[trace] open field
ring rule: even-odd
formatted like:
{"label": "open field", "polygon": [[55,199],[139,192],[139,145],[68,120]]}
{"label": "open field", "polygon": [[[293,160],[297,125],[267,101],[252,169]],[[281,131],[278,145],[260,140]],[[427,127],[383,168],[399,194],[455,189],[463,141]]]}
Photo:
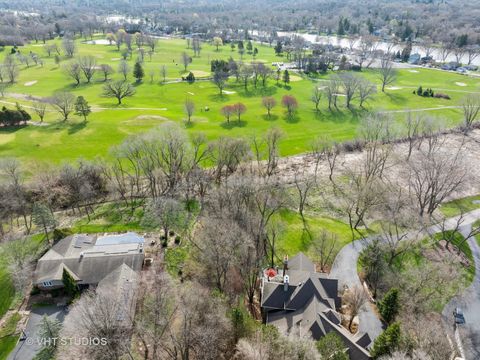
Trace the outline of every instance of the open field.
{"label": "open field", "polygon": [[[162,39],[151,61],[145,54],[145,78],[141,84],[134,84],[137,92],[133,97],[124,99],[124,104],[117,106],[115,100],[102,97],[103,75],[97,72],[92,83],[73,86],[73,82],[62,70],[62,65],[70,61],[63,58],[58,67],[52,57],[48,58],[39,44],[32,44],[20,50],[25,54],[32,51],[42,56],[45,63],[43,68],[38,66],[22,67],[16,84],[8,88],[0,103],[11,107],[17,102],[26,106],[30,105],[26,95],[47,97],[59,90],[67,90],[77,95],[82,95],[89,101],[93,111],[86,124],[77,116],[72,115],[67,122],[61,122],[59,114],[50,110],[46,118],[47,126],[32,126],[0,129],[0,156],[13,156],[27,162],[32,160],[49,161],[57,163],[83,157],[108,156],[109,147],[120,143],[128,135],[148,130],[167,120],[184,123],[183,100],[188,97],[196,103],[196,109],[192,124],[186,126],[189,132],[204,132],[210,140],[223,136],[250,136],[263,133],[270,127],[278,127],[284,130],[287,136],[281,147],[282,156],[304,152],[309,149],[310,142],[316,135],[328,135],[341,142],[355,137],[359,118],[368,110],[388,111],[401,120],[409,109],[416,110],[440,117],[449,125],[457,124],[462,118],[461,111],[458,107],[459,100],[469,92],[480,92],[480,80],[456,74],[419,68],[415,74],[408,69],[399,70],[397,81],[384,93],[378,93],[365,106],[367,110],[360,109],[355,99],[352,112],[343,106],[337,111],[328,111],[326,99],[322,99],[320,112],[316,113],[310,99],[312,88],[320,85],[330,74],[323,75],[314,80],[296,79],[297,75],[292,75],[292,82],[286,87],[270,79],[266,87],[249,85],[248,90],[231,79],[223,95],[219,95],[218,89],[210,81],[197,81],[192,84],[177,82],[161,84],[160,66],[167,65],[167,81],[179,79],[184,73],[180,58],[183,51],[192,52],[186,49],[186,41],[178,39]],[[226,45],[218,53],[210,44],[203,44],[201,56],[194,59],[187,69],[204,76],[209,74],[211,60],[219,58],[239,60],[239,55]],[[78,55],[91,55],[95,57],[98,65],[103,63],[110,64],[115,70],[118,66],[120,55],[115,46],[86,44],[77,41]],[[285,93],[298,97],[299,109],[295,117],[288,119],[279,104],[274,108],[270,120],[261,104],[261,96],[274,96],[278,104]],[[242,101],[248,108],[240,123],[232,119],[228,124],[220,113],[222,105]],[[420,85],[450,95],[452,100],[419,97],[411,93]],[[257,61],[286,61],[274,55],[273,49],[263,45],[256,44],[259,50]],[[373,69],[360,73],[379,86],[379,82]],[[155,70],[154,82],[150,82],[149,71]],[[134,53],[129,62],[131,69],[137,57]],[[251,61],[253,56],[245,54],[243,61]],[[111,79],[119,79],[121,74],[114,74]],[[202,111],[207,106],[210,111]]]}

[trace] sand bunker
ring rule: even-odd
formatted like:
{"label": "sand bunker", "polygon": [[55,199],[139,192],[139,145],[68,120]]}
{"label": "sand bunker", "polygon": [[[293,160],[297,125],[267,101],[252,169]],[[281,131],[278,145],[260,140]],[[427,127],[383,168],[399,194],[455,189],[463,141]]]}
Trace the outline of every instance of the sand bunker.
{"label": "sand bunker", "polygon": [[409,72],[414,73],[419,73],[419,71],[417,70],[409,70]]}
{"label": "sand bunker", "polygon": [[237,93],[234,91],[230,91],[224,90],[221,92],[228,95],[233,94]]}
{"label": "sand bunker", "polygon": [[24,86],[31,86],[37,83],[37,81],[35,80],[33,81],[31,81],[24,83]]}
{"label": "sand bunker", "polygon": [[86,41],[86,44],[99,45],[110,45],[110,41],[106,39],[98,39],[96,40]]}
{"label": "sand bunker", "polygon": [[392,86],[394,87],[387,87],[388,90],[398,90],[402,89],[402,87],[398,87]]}
{"label": "sand bunker", "polygon": [[463,87],[467,86],[467,84],[462,82],[456,82],[454,83],[458,86],[462,86]]}
{"label": "sand bunker", "polygon": [[210,73],[208,72],[203,71],[199,70],[193,70],[191,71],[195,76],[196,77],[206,77],[210,75]]}
{"label": "sand bunker", "polygon": [[290,75],[290,82],[295,82],[300,81],[303,79],[299,76],[293,75]]}
{"label": "sand bunker", "polygon": [[187,94],[192,95],[192,96],[195,95],[193,92],[187,92]]}
{"label": "sand bunker", "polygon": [[117,61],[121,60],[121,58],[111,58],[112,61]]}

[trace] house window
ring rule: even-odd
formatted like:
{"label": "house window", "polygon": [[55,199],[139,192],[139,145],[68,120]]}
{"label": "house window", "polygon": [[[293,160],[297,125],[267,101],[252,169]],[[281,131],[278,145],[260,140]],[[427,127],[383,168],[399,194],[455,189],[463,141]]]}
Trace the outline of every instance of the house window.
{"label": "house window", "polygon": [[52,286],[52,282],[50,281],[47,281],[43,282],[43,284],[44,287],[48,287]]}

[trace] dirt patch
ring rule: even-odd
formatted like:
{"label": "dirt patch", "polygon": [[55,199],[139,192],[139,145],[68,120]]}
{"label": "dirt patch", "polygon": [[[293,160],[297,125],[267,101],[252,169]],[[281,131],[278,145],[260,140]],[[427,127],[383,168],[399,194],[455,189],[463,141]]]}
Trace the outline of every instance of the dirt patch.
{"label": "dirt patch", "polygon": [[459,86],[463,87],[468,86],[466,83],[460,82],[455,82],[456,85]]}
{"label": "dirt patch", "polygon": [[44,122],[32,121],[27,121],[28,125],[35,126],[43,127],[44,126],[49,126],[49,124]]}
{"label": "dirt patch", "polygon": [[35,81],[31,81],[24,83],[24,86],[31,86],[37,83],[37,80],[33,80]]}
{"label": "dirt patch", "polygon": [[133,120],[151,120],[168,121],[169,119],[165,117],[157,115],[139,115]]}

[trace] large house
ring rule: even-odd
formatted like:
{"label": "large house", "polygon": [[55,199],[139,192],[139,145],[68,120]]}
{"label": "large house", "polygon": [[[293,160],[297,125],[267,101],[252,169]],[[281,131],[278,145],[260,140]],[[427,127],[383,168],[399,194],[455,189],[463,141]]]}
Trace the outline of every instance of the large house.
{"label": "large house", "polygon": [[367,348],[372,343],[368,334],[352,334],[342,326],[340,314],[336,311],[341,305],[341,299],[338,294],[338,280],[329,278],[326,274],[315,272],[315,266],[303,253],[299,253],[290,260],[286,259],[282,270],[268,269],[263,273],[261,288],[261,304],[265,322],[275,326],[282,332],[286,334],[293,330],[298,331],[302,334],[309,334],[313,339],[317,340],[328,333],[333,331],[341,337],[345,345],[345,349],[352,360],[365,360],[371,358]]}
{"label": "large house", "polygon": [[34,275],[34,283],[40,290],[50,290],[63,287],[63,273],[65,269],[75,280],[80,288],[95,287],[105,279],[115,279],[116,274],[129,274],[129,278],[135,279],[131,272],[137,273],[142,269],[144,258],[144,238],[134,233],[124,233],[126,234],[101,236],[80,234],[69,236],[57,242],[44,256],[39,259]]}

